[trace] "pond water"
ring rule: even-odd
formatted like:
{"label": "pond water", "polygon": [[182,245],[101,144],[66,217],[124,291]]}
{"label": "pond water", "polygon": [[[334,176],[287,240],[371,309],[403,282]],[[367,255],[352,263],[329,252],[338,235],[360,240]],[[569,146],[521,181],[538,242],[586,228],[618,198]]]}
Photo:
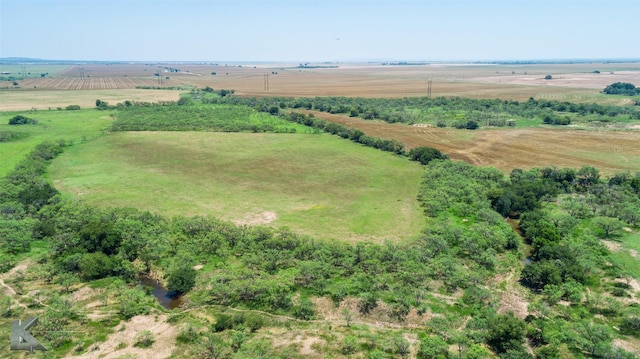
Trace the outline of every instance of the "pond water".
{"label": "pond water", "polygon": [[170,292],[165,288],[163,287],[161,283],[154,279],[146,276],[141,276],[139,279],[139,283],[144,287],[152,287],[152,293],[157,300],[160,305],[167,309],[172,309],[180,307],[182,303],[182,296],[177,296]]}

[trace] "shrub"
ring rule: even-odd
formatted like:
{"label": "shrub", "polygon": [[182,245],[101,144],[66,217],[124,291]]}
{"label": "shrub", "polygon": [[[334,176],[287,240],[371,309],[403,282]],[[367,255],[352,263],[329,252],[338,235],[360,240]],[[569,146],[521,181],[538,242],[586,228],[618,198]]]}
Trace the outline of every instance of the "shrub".
{"label": "shrub", "polygon": [[347,355],[355,353],[357,351],[358,343],[358,338],[354,336],[348,336],[343,339],[341,347],[341,350],[343,354]]}
{"label": "shrub", "polygon": [[16,125],[33,124],[37,124],[38,122],[37,120],[23,116],[24,115],[16,115],[9,120],[8,124],[11,125]]}
{"label": "shrub", "polygon": [[135,340],[134,346],[136,347],[147,348],[151,346],[154,342],[154,337],[152,332],[148,330],[143,330],[136,335]]}
{"label": "shrub", "polygon": [[632,335],[637,336],[635,337],[640,337],[640,317],[629,317],[623,319],[620,326],[620,329],[623,334]]}

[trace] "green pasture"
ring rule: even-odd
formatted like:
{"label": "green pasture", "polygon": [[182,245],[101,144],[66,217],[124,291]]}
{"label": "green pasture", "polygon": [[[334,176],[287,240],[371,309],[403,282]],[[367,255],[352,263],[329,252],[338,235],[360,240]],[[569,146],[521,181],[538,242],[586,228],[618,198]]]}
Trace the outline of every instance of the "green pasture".
{"label": "green pasture", "polygon": [[624,235],[621,239],[621,243],[623,250],[613,252],[612,256],[617,260],[621,267],[635,278],[640,280],[640,234],[637,230],[632,233]]}
{"label": "green pasture", "polygon": [[424,220],[416,199],[423,167],[402,158],[328,135],[179,132],[126,132],[110,134],[89,143],[68,149],[54,161],[49,170],[49,177],[60,191],[98,206],[133,207],[166,215],[209,215],[241,224],[283,226],[317,238],[378,241],[408,238],[419,233]]}
{"label": "green pasture", "polygon": [[[24,134],[18,139],[7,142],[0,142],[0,176],[4,176],[8,173],[37,145],[45,141],[62,139],[76,143],[88,140],[102,135],[112,122],[109,117],[110,112],[94,110],[64,111],[52,110],[50,111],[29,111],[0,113],[0,132],[12,132]],[[18,114],[35,119],[39,124],[31,125],[8,125],[9,119]]]}

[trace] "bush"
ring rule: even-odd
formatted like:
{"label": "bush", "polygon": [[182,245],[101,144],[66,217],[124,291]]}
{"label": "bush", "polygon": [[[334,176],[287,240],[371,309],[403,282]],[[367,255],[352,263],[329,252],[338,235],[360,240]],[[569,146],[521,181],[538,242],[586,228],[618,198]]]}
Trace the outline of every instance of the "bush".
{"label": "bush", "polygon": [[632,335],[638,337],[640,337],[640,317],[629,317],[623,319],[620,326],[620,329],[623,334]]}
{"label": "bush", "polygon": [[147,348],[151,346],[154,342],[154,337],[152,332],[148,330],[143,330],[136,335],[135,340],[134,346],[136,347]]}
{"label": "bush", "polygon": [[234,324],[232,316],[224,314],[220,314],[216,315],[216,321],[213,327],[214,331],[217,332],[221,332],[228,329],[232,329]]}
{"label": "bush", "polygon": [[354,336],[348,336],[343,339],[341,347],[341,350],[343,354],[347,355],[355,353],[357,351],[358,343],[358,338]]}
{"label": "bush", "polygon": [[20,115],[16,115],[9,120],[8,124],[11,125],[16,125],[33,124],[37,124],[38,122],[37,120]]}
{"label": "bush", "polygon": [[409,158],[412,160],[417,161],[424,165],[428,164],[431,160],[438,159],[449,159],[449,156],[443,153],[437,149],[429,147],[417,147],[410,150],[409,154]]}
{"label": "bush", "polygon": [[69,105],[65,107],[65,110],[79,110],[82,108],[78,105]]}

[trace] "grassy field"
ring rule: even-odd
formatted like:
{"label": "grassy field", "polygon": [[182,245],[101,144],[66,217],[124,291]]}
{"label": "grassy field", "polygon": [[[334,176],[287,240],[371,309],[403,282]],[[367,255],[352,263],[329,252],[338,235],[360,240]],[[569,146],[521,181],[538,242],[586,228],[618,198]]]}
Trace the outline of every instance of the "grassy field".
{"label": "grassy field", "polygon": [[638,258],[640,251],[640,232],[637,231],[623,236],[621,246],[623,250],[614,251],[613,255],[619,262],[624,269],[635,278],[640,278],[640,258]]}
{"label": "grassy field", "polygon": [[[5,131],[16,132],[26,134],[23,138],[8,142],[0,142],[0,176],[4,176],[10,171],[37,145],[47,140],[55,140],[62,139],[76,143],[92,139],[103,134],[112,121],[109,117],[110,112],[91,110],[69,111],[54,111],[45,111],[5,113],[0,113],[0,132]],[[17,114],[38,120],[37,125],[8,125],[9,119]]]}
{"label": "grassy field", "polygon": [[416,198],[422,169],[416,163],[327,135],[166,132],[112,133],[86,145],[74,146],[56,159],[50,168],[49,175],[57,188],[68,194],[101,206],[134,207],[167,215],[209,215],[241,224],[267,224],[273,226],[287,226],[293,230],[322,239],[336,238],[349,241],[366,240],[400,240],[418,234],[424,223]]}

